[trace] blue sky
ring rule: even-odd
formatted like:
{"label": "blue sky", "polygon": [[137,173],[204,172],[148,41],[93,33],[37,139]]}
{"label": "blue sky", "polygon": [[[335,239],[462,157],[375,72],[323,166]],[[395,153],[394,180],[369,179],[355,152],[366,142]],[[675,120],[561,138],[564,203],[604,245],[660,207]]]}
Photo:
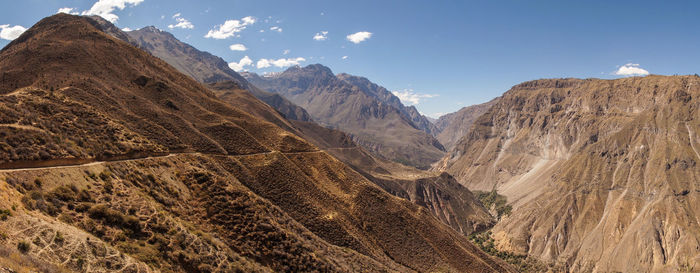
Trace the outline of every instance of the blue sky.
{"label": "blue sky", "polygon": [[[422,113],[432,116],[455,111],[464,106],[484,102],[501,94],[517,83],[538,78],[578,77],[612,78],[650,73],[667,75],[700,73],[700,1],[365,1],[278,1],[256,0],[237,1],[89,0],[32,0],[18,1],[0,0],[0,46],[5,46],[22,28],[28,28],[42,18],[55,13],[61,8],[73,8],[72,12],[92,11],[114,20],[118,27],[136,29],[151,25],[170,32],[180,39],[198,48],[222,57],[230,63],[239,63],[247,55],[251,64],[238,68],[260,73],[284,70],[286,65],[322,63],[337,73],[343,72],[363,76],[399,94],[406,104],[415,104]],[[233,44],[243,44],[245,51],[230,50]],[[218,31],[227,20],[228,31]]]}

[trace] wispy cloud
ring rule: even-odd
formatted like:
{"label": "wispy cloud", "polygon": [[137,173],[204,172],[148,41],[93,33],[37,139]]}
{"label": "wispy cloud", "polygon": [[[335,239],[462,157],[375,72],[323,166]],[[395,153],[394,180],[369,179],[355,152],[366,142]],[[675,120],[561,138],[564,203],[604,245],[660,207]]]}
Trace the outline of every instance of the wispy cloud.
{"label": "wispy cloud", "polygon": [[269,29],[272,31],[282,32],[284,30],[280,27],[278,26],[274,26]]}
{"label": "wispy cloud", "polygon": [[342,56],[341,59],[344,60],[348,59],[348,56]]}
{"label": "wispy cloud", "polygon": [[439,95],[435,94],[423,94],[417,93],[412,89],[403,89],[405,90],[393,91],[391,92],[400,99],[402,103],[406,104],[407,105],[416,105],[420,103],[420,101],[425,99],[437,97]]}
{"label": "wispy cloud", "polygon": [[327,39],[327,37],[328,31],[322,31],[317,33],[313,36],[313,38],[314,40],[319,41],[323,41]]}
{"label": "wispy cloud", "polygon": [[346,36],[347,40],[353,43],[358,44],[368,39],[373,35],[371,32],[363,31],[361,32],[359,32],[352,34]]}
{"label": "wispy cloud", "polygon": [[239,20],[227,20],[224,24],[215,26],[214,29],[209,30],[207,34],[203,37],[207,38],[220,39],[225,39],[233,36],[242,31],[246,29],[246,27],[255,23],[256,19],[250,15]]}
{"label": "wispy cloud", "polygon": [[283,58],[275,60],[273,59],[261,59],[256,63],[256,67],[259,68],[265,68],[273,66],[281,68],[297,65],[298,65],[302,62],[306,61],[306,59],[302,57],[298,57],[296,58],[286,58],[288,59]]}
{"label": "wispy cloud", "polygon": [[649,74],[649,73],[646,69],[641,68],[639,64],[629,63],[626,64],[621,66],[620,66],[617,71],[614,72],[614,75],[625,76],[645,76]]}
{"label": "wispy cloud", "polygon": [[113,13],[116,9],[121,10],[126,9],[127,5],[136,6],[143,2],[145,0],[98,0],[90,9],[82,12],[81,15],[96,15],[102,17],[108,21],[114,23],[120,18]]}
{"label": "wispy cloud", "polygon": [[13,40],[19,37],[23,32],[27,30],[25,27],[18,25],[12,26],[11,28],[9,24],[5,24],[7,25],[0,25],[0,39],[11,40]]}

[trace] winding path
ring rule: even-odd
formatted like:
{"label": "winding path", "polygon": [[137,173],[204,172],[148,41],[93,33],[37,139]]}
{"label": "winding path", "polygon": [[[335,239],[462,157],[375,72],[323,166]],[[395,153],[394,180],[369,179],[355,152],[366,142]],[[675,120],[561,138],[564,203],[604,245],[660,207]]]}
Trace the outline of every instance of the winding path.
{"label": "winding path", "polygon": [[[132,158],[111,160],[83,159],[65,159],[57,160],[57,164],[46,163],[51,161],[40,161],[28,162],[28,163],[33,163],[37,165],[43,165],[45,166],[8,168],[0,168],[0,173],[16,172],[21,171],[44,170],[63,168],[80,167],[92,166],[112,162],[124,162],[172,157],[182,155],[197,155],[202,156],[209,155],[235,157],[242,157],[262,155],[269,155],[275,153],[280,153],[286,155],[301,154],[325,152],[324,150],[315,150],[313,151],[289,152],[271,151],[267,152],[247,154],[238,155],[216,154],[210,154],[197,152],[193,152],[171,153],[164,155],[144,156],[140,156]],[[72,161],[76,163],[69,163]]]}

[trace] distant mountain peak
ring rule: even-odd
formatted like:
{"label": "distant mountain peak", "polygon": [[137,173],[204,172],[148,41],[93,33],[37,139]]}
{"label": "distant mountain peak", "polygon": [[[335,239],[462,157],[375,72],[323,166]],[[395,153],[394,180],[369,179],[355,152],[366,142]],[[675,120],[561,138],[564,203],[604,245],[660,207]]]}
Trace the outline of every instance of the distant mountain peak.
{"label": "distant mountain peak", "polygon": [[151,25],[152,26],[147,26],[138,30],[143,31],[159,32],[163,32],[163,31],[156,27]]}

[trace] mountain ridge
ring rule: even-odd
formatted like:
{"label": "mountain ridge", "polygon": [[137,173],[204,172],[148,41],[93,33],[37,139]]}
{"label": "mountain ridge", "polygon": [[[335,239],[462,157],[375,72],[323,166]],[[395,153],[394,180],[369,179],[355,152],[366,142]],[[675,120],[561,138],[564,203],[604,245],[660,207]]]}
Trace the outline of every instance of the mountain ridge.
{"label": "mountain ridge", "polygon": [[406,115],[402,114],[400,110],[377,99],[375,95],[367,94],[358,87],[350,84],[334,75],[330,68],[317,64],[304,67],[293,67],[274,77],[265,78],[253,73],[247,73],[248,79],[253,84],[269,91],[281,94],[291,101],[306,109],[312,115],[313,119],[323,125],[339,129],[352,135],[354,141],[370,151],[384,158],[422,168],[427,168],[444,153],[444,148],[434,137],[419,129]]}

